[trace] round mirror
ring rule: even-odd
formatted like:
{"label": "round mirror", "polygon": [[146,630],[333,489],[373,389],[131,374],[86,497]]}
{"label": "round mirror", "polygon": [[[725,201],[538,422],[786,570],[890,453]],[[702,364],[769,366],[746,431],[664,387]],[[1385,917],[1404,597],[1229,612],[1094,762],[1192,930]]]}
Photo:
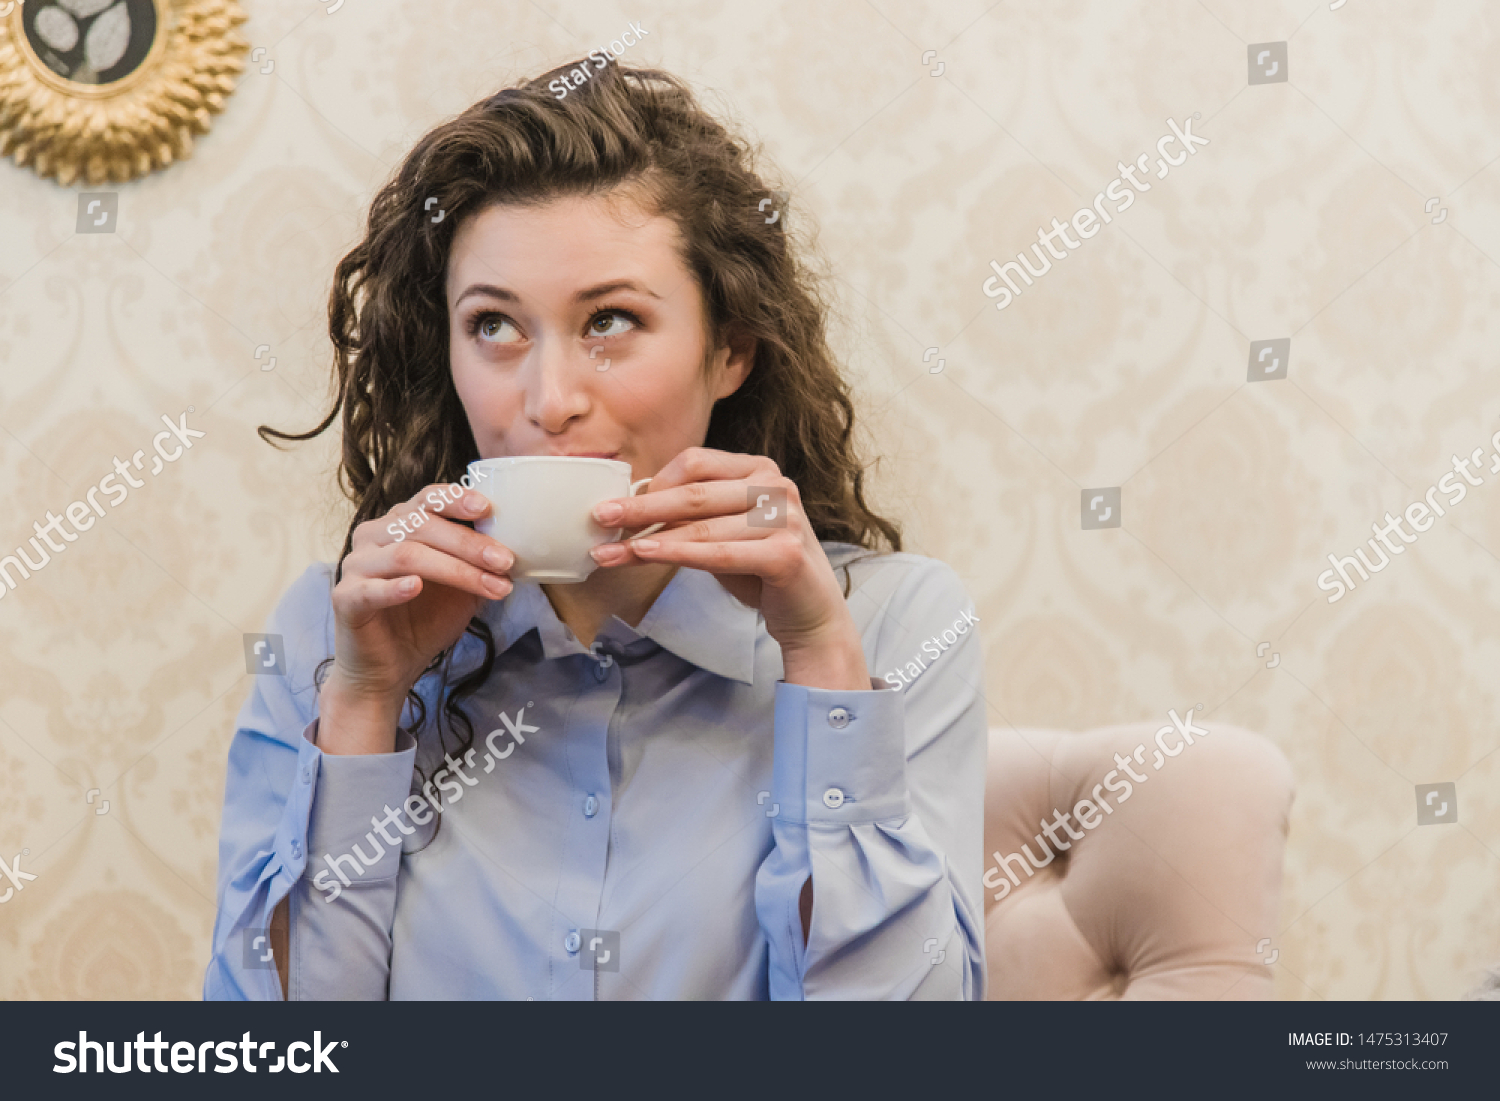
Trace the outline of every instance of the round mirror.
{"label": "round mirror", "polygon": [[62,184],[125,182],[190,157],[196,136],[208,133],[213,115],[223,110],[244,67],[249,45],[235,30],[247,17],[235,0],[0,0],[0,153]]}
{"label": "round mirror", "polygon": [[81,85],[106,85],[122,79],[138,69],[150,52],[158,30],[155,0],[24,0],[22,18],[24,34],[35,55],[59,77]]}

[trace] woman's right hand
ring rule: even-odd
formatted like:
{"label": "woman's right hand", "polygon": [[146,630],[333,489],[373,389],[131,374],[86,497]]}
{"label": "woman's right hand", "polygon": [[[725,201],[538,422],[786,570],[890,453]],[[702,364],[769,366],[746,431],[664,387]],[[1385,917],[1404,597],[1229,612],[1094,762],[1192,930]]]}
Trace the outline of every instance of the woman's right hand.
{"label": "woman's right hand", "polygon": [[[408,691],[436,655],[456,642],[484,601],[504,598],[514,588],[507,574],[514,564],[514,553],[496,541],[446,517],[474,520],[490,512],[490,501],[470,489],[453,501],[446,486],[431,485],[380,518],[357,525],[332,601],[335,620],[335,660],[320,692],[319,747],[332,754],[387,753],[394,751],[396,728]],[[410,514],[426,512],[421,525],[411,526]],[[406,522],[411,534],[403,533],[397,520]]]}

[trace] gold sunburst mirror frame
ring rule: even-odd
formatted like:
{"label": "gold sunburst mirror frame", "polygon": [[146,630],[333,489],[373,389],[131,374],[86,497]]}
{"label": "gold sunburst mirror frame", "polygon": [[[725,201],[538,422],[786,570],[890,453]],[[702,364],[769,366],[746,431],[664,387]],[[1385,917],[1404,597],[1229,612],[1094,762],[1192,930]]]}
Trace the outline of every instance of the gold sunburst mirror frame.
{"label": "gold sunburst mirror frame", "polygon": [[195,135],[206,134],[244,69],[249,43],[234,29],[247,19],[236,0],[0,0],[0,154],[66,186],[80,180],[90,185],[126,182],[191,156]]}

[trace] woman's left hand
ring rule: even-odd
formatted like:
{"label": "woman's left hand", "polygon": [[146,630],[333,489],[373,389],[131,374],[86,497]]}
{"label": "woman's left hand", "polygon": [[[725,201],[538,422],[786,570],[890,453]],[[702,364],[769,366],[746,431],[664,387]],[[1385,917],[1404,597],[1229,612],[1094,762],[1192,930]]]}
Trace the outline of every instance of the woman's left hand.
{"label": "woman's left hand", "polygon": [[651,479],[650,493],[602,502],[593,515],[603,526],[634,531],[662,521],[669,526],[649,537],[599,545],[592,554],[601,567],[667,562],[709,572],[740,602],[761,611],[769,634],[780,644],[787,683],[867,691],[872,689],[859,634],[845,602],[842,588],[801,506],[798,489],[769,458],[697,447],[682,451]]}

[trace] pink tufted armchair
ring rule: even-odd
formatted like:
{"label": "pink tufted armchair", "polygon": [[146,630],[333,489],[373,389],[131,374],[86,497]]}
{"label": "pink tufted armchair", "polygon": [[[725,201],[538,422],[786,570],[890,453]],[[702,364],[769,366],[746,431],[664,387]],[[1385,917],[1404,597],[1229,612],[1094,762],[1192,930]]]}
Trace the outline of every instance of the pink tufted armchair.
{"label": "pink tufted armchair", "polygon": [[[1201,719],[1194,710],[1191,726],[1136,723],[1076,733],[1042,729],[990,730],[985,825],[987,999],[992,1000],[1206,999],[1270,999],[1283,854],[1294,787],[1290,766],[1277,746],[1250,730]],[[1133,782],[1120,761],[1145,781]]]}

